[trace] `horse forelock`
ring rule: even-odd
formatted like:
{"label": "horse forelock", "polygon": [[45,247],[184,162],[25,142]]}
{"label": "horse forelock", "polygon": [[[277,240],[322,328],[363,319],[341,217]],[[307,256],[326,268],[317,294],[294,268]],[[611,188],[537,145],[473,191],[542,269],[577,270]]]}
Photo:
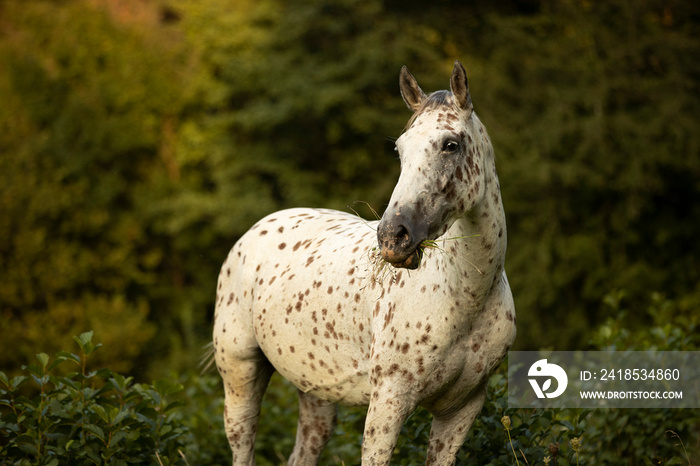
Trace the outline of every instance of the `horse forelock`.
{"label": "horse forelock", "polygon": [[458,106],[452,93],[452,92],[446,90],[442,90],[431,93],[428,97],[424,99],[419,108],[414,113],[408,121],[403,131],[406,132],[413,124],[419,116],[427,111],[445,107],[448,108],[457,114],[461,113],[462,111]]}

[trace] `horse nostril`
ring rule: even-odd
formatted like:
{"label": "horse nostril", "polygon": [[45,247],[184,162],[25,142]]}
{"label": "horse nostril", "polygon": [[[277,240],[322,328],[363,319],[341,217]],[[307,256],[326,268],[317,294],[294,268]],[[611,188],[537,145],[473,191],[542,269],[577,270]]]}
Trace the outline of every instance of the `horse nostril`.
{"label": "horse nostril", "polygon": [[394,239],[396,246],[400,249],[406,250],[410,248],[413,241],[413,236],[408,228],[404,225],[398,225],[394,234]]}
{"label": "horse nostril", "polygon": [[398,225],[395,233],[395,237],[396,245],[402,248],[406,248],[410,246],[412,240],[411,235],[408,229],[403,225]]}

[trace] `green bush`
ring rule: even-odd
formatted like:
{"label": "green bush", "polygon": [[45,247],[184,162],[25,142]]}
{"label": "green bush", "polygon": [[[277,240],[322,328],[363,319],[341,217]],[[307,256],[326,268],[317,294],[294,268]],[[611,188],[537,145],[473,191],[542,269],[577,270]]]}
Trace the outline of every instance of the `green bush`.
{"label": "green bush", "polygon": [[[582,465],[651,465],[700,464],[700,409],[508,409],[506,367],[504,363],[490,379],[485,404],[457,457],[457,465]],[[697,320],[685,312],[678,312],[678,307],[691,305],[669,300],[658,294],[653,294],[646,308],[626,310],[624,293],[613,293],[603,299],[610,317],[593,332],[592,348],[600,350],[627,349],[654,349],[672,351],[698,351]],[[264,399],[256,446],[256,459],[260,465],[284,465],[293,447],[297,416],[296,389],[275,375]],[[365,413],[364,409],[340,407],[337,427],[319,463],[325,465],[358,464],[361,456],[361,445]],[[424,465],[430,429],[431,415],[425,410],[419,409],[409,417],[404,425],[392,458],[392,465]],[[206,412],[210,423],[222,429],[221,419],[223,395],[217,377],[210,377],[204,398],[194,392],[193,400],[200,399],[200,405],[187,403],[183,410],[193,410],[184,418],[200,417]],[[218,451],[225,463],[231,458],[223,432],[215,439],[210,435],[203,440],[210,451]],[[642,330],[632,330],[639,320],[646,324]],[[503,423],[503,416],[508,416],[510,424],[508,430]],[[188,450],[188,460],[192,463],[194,447]]]}
{"label": "green bush", "polygon": [[[513,464],[545,464],[544,459],[549,457],[550,465],[653,465],[698,464],[700,452],[700,409],[508,409],[507,404],[507,386],[504,366],[491,379],[486,402],[458,457],[457,465],[476,464],[492,465]],[[646,307],[630,310],[625,307],[625,292],[613,292],[605,297],[603,301],[610,317],[594,331],[591,343],[593,350],[640,350],[697,351],[700,346],[697,330],[698,318],[683,309],[692,305],[683,301],[676,302],[656,293],[652,294]],[[502,422],[502,416],[508,416],[510,425],[507,430]],[[577,452],[571,442],[577,438],[581,444],[575,443]]]}
{"label": "green bush", "polygon": [[[135,384],[132,379],[105,369],[90,372],[87,368],[88,357],[100,346],[92,343],[92,331],[74,338],[80,348],[80,355],[61,351],[52,362],[46,353],[37,354],[38,364],[23,366],[23,374],[10,379],[0,371],[0,463],[16,465],[53,465],[65,464],[82,465],[99,464],[122,465],[133,463],[157,465],[184,464],[179,451],[183,446],[187,431],[175,414],[175,409],[181,402],[171,400],[172,395],[183,389],[181,384],[159,381],[151,385]],[[66,366],[74,370],[66,372]]]}
{"label": "green bush", "polygon": [[[0,464],[16,465],[103,464],[197,465],[228,464],[232,457],[223,427],[223,392],[219,376],[191,373],[146,385],[107,369],[88,370],[88,364],[99,345],[92,344],[92,331],[76,337],[80,354],[59,352],[52,361],[44,352],[37,355],[38,364],[24,366],[22,374],[12,379],[0,371]],[[700,447],[700,409],[508,409],[505,364],[490,378],[485,405],[457,456],[457,465],[631,465],[658,465],[697,464]],[[632,340],[651,347],[663,340],[665,350],[697,350],[697,340],[689,330],[696,324],[667,318],[674,304],[655,295],[647,311],[634,313],[636,319],[649,319],[650,325],[643,335],[628,331],[620,293],[606,298],[615,316],[601,326],[594,339],[596,348],[627,348]],[[264,397],[256,447],[256,458],[258,465],[284,465],[293,448],[298,410],[296,389],[276,374]],[[359,464],[365,409],[340,407],[338,425],[319,463],[324,465]],[[426,410],[419,409],[404,424],[391,463],[398,465],[424,464],[432,417]]]}
{"label": "green bush", "polygon": [[224,395],[221,380],[218,374],[208,374],[204,375],[194,372],[179,378],[179,383],[186,388],[175,395],[181,404],[174,413],[174,420],[180,423],[187,432],[183,438],[184,444],[181,449],[188,465],[222,465],[231,463],[231,450],[224,430],[223,419]]}

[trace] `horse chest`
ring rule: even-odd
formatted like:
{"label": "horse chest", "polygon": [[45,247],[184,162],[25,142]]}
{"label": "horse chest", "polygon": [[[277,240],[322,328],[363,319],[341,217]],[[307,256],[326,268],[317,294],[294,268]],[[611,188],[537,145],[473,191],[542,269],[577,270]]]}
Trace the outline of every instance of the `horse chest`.
{"label": "horse chest", "polygon": [[[440,291],[443,286],[435,284],[434,291],[420,295],[408,294],[404,296],[389,295],[395,301],[387,303],[373,319],[372,368],[386,375],[386,369],[404,376],[396,378],[396,383],[404,385],[406,391],[415,391],[417,398],[429,398],[443,389],[445,385],[469,371],[471,380],[467,385],[461,384],[463,390],[468,386],[477,385],[487,374],[486,370],[501,360],[505,346],[501,341],[502,327],[493,325],[492,309],[485,304],[476,308],[461,296],[457,297]],[[504,340],[510,341],[510,334]]]}

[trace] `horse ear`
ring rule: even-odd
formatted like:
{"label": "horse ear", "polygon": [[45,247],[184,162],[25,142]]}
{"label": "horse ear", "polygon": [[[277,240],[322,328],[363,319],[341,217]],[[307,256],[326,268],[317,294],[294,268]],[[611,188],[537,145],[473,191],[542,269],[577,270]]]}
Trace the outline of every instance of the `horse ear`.
{"label": "horse ear", "polygon": [[416,111],[419,109],[423,101],[426,97],[426,95],[419,86],[415,78],[408,70],[406,66],[403,66],[400,75],[400,90],[403,98],[409,109]]}
{"label": "horse ear", "polygon": [[450,87],[459,107],[464,110],[472,110],[472,105],[471,98],[469,94],[468,83],[466,72],[464,68],[459,61],[455,60],[453,72],[450,81]]}

